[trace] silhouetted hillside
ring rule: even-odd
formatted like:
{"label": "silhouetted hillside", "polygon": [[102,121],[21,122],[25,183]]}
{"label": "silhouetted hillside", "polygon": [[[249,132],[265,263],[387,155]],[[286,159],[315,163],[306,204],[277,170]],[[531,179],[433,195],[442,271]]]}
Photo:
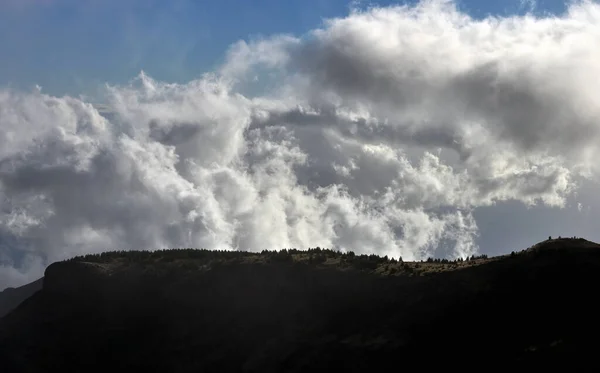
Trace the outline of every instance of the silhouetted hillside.
{"label": "silhouetted hillside", "polygon": [[461,261],[433,260],[405,263],[374,256],[361,256],[322,250],[251,253],[180,250],[152,252],[112,252],[55,263],[46,270],[43,288],[0,321],[0,361],[7,372],[60,372],[73,371],[102,372],[122,369],[128,372],[248,372],[381,371],[411,367],[480,370],[491,366],[544,369],[566,363],[570,369],[594,363],[599,327],[595,295],[600,281],[600,245],[580,239],[549,240],[520,252],[496,258],[483,257]]}
{"label": "silhouetted hillside", "polygon": [[2,317],[15,308],[25,300],[31,296],[36,292],[42,289],[43,280],[39,279],[29,284],[16,288],[8,288],[1,292],[0,293],[0,318]]}

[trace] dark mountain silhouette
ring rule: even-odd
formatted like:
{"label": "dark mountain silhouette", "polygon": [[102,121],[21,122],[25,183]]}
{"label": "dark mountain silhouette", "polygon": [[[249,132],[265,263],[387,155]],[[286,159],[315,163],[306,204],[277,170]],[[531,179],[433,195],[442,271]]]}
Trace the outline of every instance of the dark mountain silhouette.
{"label": "dark mountain silhouette", "polygon": [[493,368],[544,369],[565,366],[572,370],[594,364],[598,340],[600,307],[596,299],[600,277],[600,245],[581,239],[559,239],[546,241],[520,252],[493,258],[480,257],[462,261],[433,260],[405,263],[374,256],[360,256],[323,250],[267,252],[259,254],[197,250],[177,250],[153,252],[112,252],[55,263],[47,268],[42,289],[0,320],[0,368],[7,372],[103,372],[116,370],[130,372],[298,372],[333,371],[364,372],[434,368],[478,370]]}
{"label": "dark mountain silhouette", "polygon": [[38,291],[42,289],[43,280],[40,279],[33,282],[23,286],[16,288],[8,288],[1,292],[0,293],[0,318],[4,316],[15,308],[25,300],[31,296]]}

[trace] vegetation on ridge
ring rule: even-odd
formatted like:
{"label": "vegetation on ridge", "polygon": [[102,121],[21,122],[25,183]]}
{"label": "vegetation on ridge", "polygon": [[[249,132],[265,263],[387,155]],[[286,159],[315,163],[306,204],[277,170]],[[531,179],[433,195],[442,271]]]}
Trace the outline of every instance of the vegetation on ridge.
{"label": "vegetation on ridge", "polygon": [[466,358],[468,363],[484,361],[524,368],[529,361],[538,371],[567,361],[573,369],[578,363],[593,364],[599,343],[594,337],[600,333],[597,317],[600,307],[592,295],[600,282],[600,246],[587,240],[561,239],[547,240],[522,251],[499,257],[449,262],[434,259],[407,263],[374,256],[363,256],[320,249],[254,253],[182,249],[153,252],[120,251],[75,258],[49,267],[43,289],[0,321],[0,360],[7,372],[104,371],[126,366],[129,372],[165,371],[174,372],[313,372],[334,370],[353,371],[384,371],[402,362],[419,362],[429,368]]}
{"label": "vegetation on ridge", "polygon": [[206,269],[216,265],[221,265],[247,263],[262,264],[283,263],[325,266],[342,270],[355,270],[373,272],[383,275],[416,275],[439,271],[463,268],[470,265],[480,264],[489,258],[486,254],[451,260],[430,258],[416,262],[405,262],[401,258],[397,259],[384,256],[362,254],[358,255],[351,251],[345,252],[317,247],[306,250],[290,249],[284,249],[276,251],[265,250],[259,252],[213,250],[185,248],[149,251],[129,251],[125,250],[109,251],[96,254],[89,254],[72,258],[70,261],[124,265],[131,263],[139,265],[180,265],[186,269]]}

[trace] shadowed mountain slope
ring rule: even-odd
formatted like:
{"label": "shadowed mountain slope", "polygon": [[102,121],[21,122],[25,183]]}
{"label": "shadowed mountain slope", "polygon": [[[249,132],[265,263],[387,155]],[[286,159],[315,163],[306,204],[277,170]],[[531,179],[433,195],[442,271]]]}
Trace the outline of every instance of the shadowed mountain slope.
{"label": "shadowed mountain slope", "polygon": [[40,279],[33,282],[23,286],[16,288],[8,288],[1,292],[0,293],[0,318],[2,317],[15,308],[25,300],[31,296],[38,291],[42,289],[43,279]]}
{"label": "shadowed mountain slope", "polygon": [[120,369],[130,372],[253,372],[376,371],[419,365],[424,368],[460,366],[477,370],[477,362],[489,362],[495,366],[548,368],[567,363],[571,369],[594,361],[600,327],[596,297],[600,280],[600,245],[580,239],[562,239],[543,242],[526,250],[506,256],[453,262],[436,260],[407,264],[373,256],[359,256],[322,250],[252,253],[179,250],[152,252],[115,252],[54,263],[46,270],[43,289],[0,320],[0,361],[9,372],[53,372],[76,371],[97,372]]}

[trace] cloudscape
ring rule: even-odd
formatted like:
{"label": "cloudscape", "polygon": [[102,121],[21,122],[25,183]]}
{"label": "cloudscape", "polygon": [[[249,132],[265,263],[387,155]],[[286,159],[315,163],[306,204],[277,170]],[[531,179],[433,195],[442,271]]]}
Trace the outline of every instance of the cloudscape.
{"label": "cloudscape", "polygon": [[554,229],[562,223],[563,234],[593,234],[593,227],[580,224],[595,217],[600,131],[600,5],[588,1],[571,3],[562,14],[532,13],[474,17],[450,1],[435,0],[406,5],[354,5],[343,15],[327,19],[306,32],[251,36],[230,45],[217,66],[190,80],[174,82],[158,79],[146,70],[126,81],[104,84],[100,99],[48,93],[41,87],[26,89],[5,85],[0,90],[0,288],[21,285],[39,278],[49,263],[76,255],[114,249],[152,249],[182,247],[258,251],[266,249],[322,247],[414,259],[467,256],[489,249],[524,243],[508,228],[528,224],[541,235],[562,234]]}

